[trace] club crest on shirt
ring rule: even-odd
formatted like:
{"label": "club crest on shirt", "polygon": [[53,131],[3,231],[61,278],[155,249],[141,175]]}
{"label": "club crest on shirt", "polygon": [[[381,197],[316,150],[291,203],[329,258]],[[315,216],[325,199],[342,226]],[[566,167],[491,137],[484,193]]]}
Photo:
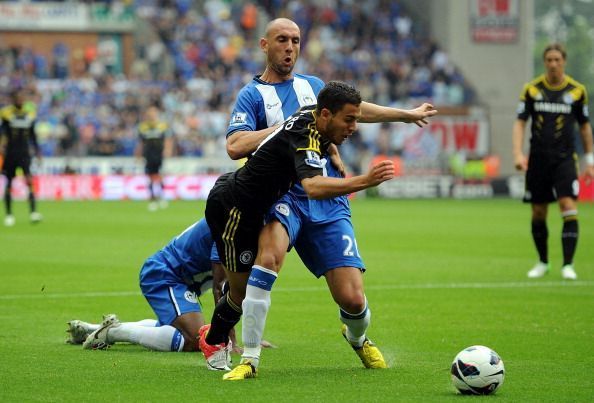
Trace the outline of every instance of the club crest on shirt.
{"label": "club crest on shirt", "polygon": [[309,150],[307,151],[306,152],[306,156],[305,163],[310,166],[316,168],[323,168],[323,164],[318,153]]}
{"label": "club crest on shirt", "polygon": [[574,99],[570,92],[565,92],[563,96],[563,102],[566,104],[572,104],[574,101]]}
{"label": "club crest on shirt", "polygon": [[302,99],[302,104],[305,105],[311,105],[315,104],[315,99],[308,95],[305,95]]}
{"label": "club crest on shirt", "polygon": [[188,290],[184,294],[184,298],[189,302],[193,303],[197,303],[198,301],[198,299],[196,293]]}
{"label": "club crest on shirt", "polygon": [[279,203],[275,205],[275,207],[276,211],[283,215],[287,217],[290,215],[290,211],[288,205],[284,203]]}
{"label": "club crest on shirt", "polygon": [[233,126],[245,124],[247,121],[247,113],[243,112],[235,112],[232,116],[231,118],[230,125]]}
{"label": "club crest on shirt", "polygon": [[253,259],[253,254],[251,251],[247,250],[240,253],[239,259],[242,264],[248,264],[252,263]]}

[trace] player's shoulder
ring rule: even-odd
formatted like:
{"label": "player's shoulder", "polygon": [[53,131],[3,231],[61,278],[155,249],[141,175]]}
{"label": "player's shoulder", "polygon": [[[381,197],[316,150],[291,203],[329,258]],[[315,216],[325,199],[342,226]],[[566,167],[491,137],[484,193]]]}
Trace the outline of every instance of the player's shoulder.
{"label": "player's shoulder", "polygon": [[545,75],[543,74],[536,77],[530,81],[524,84],[521,95],[521,99],[524,100],[528,98],[534,99],[538,99],[542,89],[545,84]]}
{"label": "player's shoulder", "polygon": [[12,115],[14,114],[15,108],[13,105],[6,105],[0,109],[0,118],[3,119],[7,119]]}
{"label": "player's shoulder", "polygon": [[571,76],[566,75],[565,77],[569,90],[568,92],[574,102],[581,102],[587,104],[588,102],[588,94],[585,85],[572,78]]}
{"label": "player's shoulder", "polygon": [[576,80],[572,77],[568,75],[566,75],[566,80],[568,84],[569,85],[574,88],[580,91],[585,93],[586,92],[586,88],[585,85]]}
{"label": "player's shoulder", "polygon": [[300,79],[306,80],[317,85],[321,85],[322,87],[325,85],[324,81],[320,78],[319,77],[308,74],[295,73],[295,77],[302,78]]}
{"label": "player's shoulder", "polygon": [[157,126],[159,130],[159,131],[164,132],[168,130],[169,128],[169,126],[167,122],[163,121],[159,121]]}
{"label": "player's shoulder", "polygon": [[148,128],[148,122],[144,121],[140,121],[138,125],[138,131],[143,132],[145,132]]}
{"label": "player's shoulder", "polygon": [[297,73],[293,76],[296,78],[302,79],[308,81],[313,88],[314,86],[314,89],[321,89],[325,84],[323,80],[316,76],[303,74],[299,73]]}
{"label": "player's shoulder", "polygon": [[310,105],[304,107],[300,109],[296,112],[286,121],[285,126],[286,131],[290,133],[293,136],[309,136],[312,134],[312,130],[316,132],[314,125],[316,120],[314,110],[315,112],[315,105]]}

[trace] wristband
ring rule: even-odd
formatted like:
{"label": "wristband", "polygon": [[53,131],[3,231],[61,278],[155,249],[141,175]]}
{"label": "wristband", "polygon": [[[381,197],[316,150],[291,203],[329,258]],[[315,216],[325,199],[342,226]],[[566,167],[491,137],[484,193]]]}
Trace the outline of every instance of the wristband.
{"label": "wristband", "polygon": [[586,165],[593,166],[594,166],[594,152],[590,152],[585,154],[584,153],[584,158]]}

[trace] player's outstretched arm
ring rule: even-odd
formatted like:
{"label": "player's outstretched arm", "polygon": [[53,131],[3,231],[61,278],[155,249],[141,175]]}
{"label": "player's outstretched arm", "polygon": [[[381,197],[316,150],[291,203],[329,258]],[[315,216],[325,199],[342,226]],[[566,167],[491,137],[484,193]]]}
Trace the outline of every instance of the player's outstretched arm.
{"label": "player's outstretched arm", "polygon": [[226,140],[226,150],[230,158],[234,160],[244,158],[255,151],[261,142],[280,125],[276,125],[257,131],[237,131],[232,133]]}
{"label": "player's outstretched arm", "polygon": [[394,176],[394,166],[392,161],[388,160],[384,160],[375,165],[365,174],[348,178],[341,178],[325,177],[320,175],[303,179],[301,183],[305,191],[310,199],[322,199],[331,198],[348,194],[376,186],[385,181],[392,179]]}
{"label": "player's outstretched arm", "polygon": [[408,110],[382,106],[364,101],[361,104],[361,118],[358,120],[363,123],[394,122],[414,123],[420,127],[421,127],[429,123],[427,119],[437,114],[438,112],[432,104],[424,103],[416,108]]}

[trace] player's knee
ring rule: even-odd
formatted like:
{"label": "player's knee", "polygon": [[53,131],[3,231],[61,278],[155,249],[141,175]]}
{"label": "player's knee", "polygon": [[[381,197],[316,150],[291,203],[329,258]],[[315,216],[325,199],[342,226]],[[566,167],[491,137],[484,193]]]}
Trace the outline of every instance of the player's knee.
{"label": "player's knee", "polygon": [[345,311],[352,314],[360,313],[365,309],[366,305],[366,299],[364,293],[357,291],[351,291],[351,292],[337,296],[335,299],[337,304]]}
{"label": "player's knee", "polygon": [[277,251],[271,249],[269,250],[261,250],[258,259],[258,264],[261,266],[279,273],[283,260],[283,254]]}

